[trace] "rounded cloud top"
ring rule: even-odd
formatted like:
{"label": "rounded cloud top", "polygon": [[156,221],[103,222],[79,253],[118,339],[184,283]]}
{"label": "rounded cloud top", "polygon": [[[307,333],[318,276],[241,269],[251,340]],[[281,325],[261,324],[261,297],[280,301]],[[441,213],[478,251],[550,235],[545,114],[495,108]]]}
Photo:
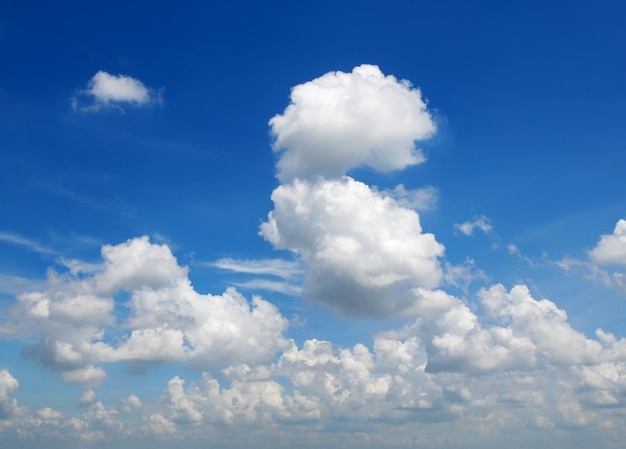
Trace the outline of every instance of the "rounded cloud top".
{"label": "rounded cloud top", "polygon": [[350,169],[361,166],[368,166],[380,171],[398,170],[425,161],[424,155],[415,145],[415,141],[428,138],[434,134],[436,127],[419,89],[413,88],[407,80],[397,80],[393,75],[385,76],[376,65],[361,65],[353,69],[351,73],[331,72],[311,81],[295,86],[291,93],[291,102],[282,115],[276,115],[269,122],[275,140],[273,145],[274,151],[283,151],[278,163],[278,176],[281,181],[320,175],[334,177],[343,175]]}

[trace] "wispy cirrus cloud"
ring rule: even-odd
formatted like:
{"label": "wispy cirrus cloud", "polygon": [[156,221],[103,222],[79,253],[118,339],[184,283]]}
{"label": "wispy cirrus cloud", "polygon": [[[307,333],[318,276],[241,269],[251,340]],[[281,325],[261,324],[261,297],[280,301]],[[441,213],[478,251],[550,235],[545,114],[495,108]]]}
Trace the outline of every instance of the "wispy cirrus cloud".
{"label": "wispy cirrus cloud", "polygon": [[12,232],[0,231],[0,241],[23,247],[40,254],[51,255],[57,255],[58,252],[50,248],[40,244],[32,240]]}
{"label": "wispy cirrus cloud", "polygon": [[244,259],[222,258],[207,265],[236,273],[258,276],[268,276],[280,278],[282,280],[270,279],[263,277],[257,277],[246,281],[238,282],[232,282],[233,286],[248,290],[260,290],[277,292],[292,296],[299,296],[302,291],[300,284],[305,273],[305,269],[302,263],[298,261],[289,261],[281,259]]}
{"label": "wispy cirrus cloud", "polygon": [[294,279],[302,276],[304,272],[304,268],[300,262],[281,260],[283,259],[246,259],[222,258],[208,265],[225,270],[241,273],[261,275],[270,275],[279,277],[285,279]]}

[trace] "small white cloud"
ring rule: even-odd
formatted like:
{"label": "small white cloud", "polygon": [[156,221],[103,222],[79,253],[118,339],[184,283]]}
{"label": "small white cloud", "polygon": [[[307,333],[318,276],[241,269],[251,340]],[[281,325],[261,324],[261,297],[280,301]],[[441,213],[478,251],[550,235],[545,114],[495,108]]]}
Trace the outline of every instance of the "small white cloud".
{"label": "small white cloud", "polygon": [[106,372],[100,367],[94,367],[90,365],[83,368],[63,372],[63,380],[69,383],[77,384],[83,386],[98,386],[102,384],[106,377]]}
{"label": "small white cloud", "polygon": [[82,407],[83,406],[87,406],[92,404],[95,403],[96,399],[96,395],[94,391],[92,389],[88,389],[83,392],[78,402],[78,405]]}
{"label": "small white cloud", "polygon": [[211,265],[221,269],[228,270],[240,273],[263,275],[270,275],[279,277],[285,279],[293,279],[302,276],[303,270],[302,263],[278,259],[245,260],[229,258],[222,258],[211,264]]}
{"label": "small white cloud", "polygon": [[2,432],[3,424],[5,420],[9,420],[23,413],[25,409],[19,406],[17,401],[13,396],[17,391],[19,387],[19,383],[16,378],[12,376],[10,372],[6,369],[0,369],[0,435]]}
{"label": "small white cloud", "polygon": [[[568,272],[574,268],[578,267],[582,267],[586,264],[579,260],[567,256],[560,260],[556,262],[556,265],[564,271]],[[518,251],[509,253],[513,254],[519,254],[519,250],[515,249]],[[515,246],[511,244],[510,246]]]}
{"label": "small white cloud", "polygon": [[244,282],[238,282],[234,283],[235,286],[242,289],[253,290],[260,290],[277,292],[292,296],[300,296],[302,292],[302,289],[299,285],[295,285],[291,283],[282,281],[275,281],[267,279],[259,279],[254,279]]}
{"label": "small white cloud", "polygon": [[65,416],[63,413],[53,409],[49,407],[44,408],[37,411],[37,416],[44,420],[49,421],[58,421],[64,418]]}
{"label": "small white cloud", "polygon": [[432,186],[428,186],[423,188],[407,190],[403,184],[399,184],[392,190],[386,190],[381,193],[388,195],[395,199],[400,206],[417,210],[429,210],[434,208],[438,202],[439,193],[438,189]]}
{"label": "small white cloud", "polygon": [[597,245],[589,253],[591,260],[600,265],[626,265],[626,220],[620,219],[616,225],[613,234],[607,235],[602,235]]}
{"label": "small white cloud", "polygon": [[5,400],[11,395],[17,391],[19,387],[19,383],[10,373],[7,369],[2,369],[0,372],[0,400]]}
{"label": "small white cloud", "polygon": [[516,245],[512,244],[508,244],[507,247],[509,254],[514,255],[520,255],[521,253],[519,249]]}
{"label": "small white cloud", "polygon": [[453,265],[449,263],[445,263],[444,278],[445,284],[457,287],[465,291],[469,288],[470,284],[476,280],[487,280],[488,278],[484,271],[475,267],[475,262],[473,259],[467,258],[463,264],[457,265]]}
{"label": "small white cloud", "polygon": [[482,231],[486,234],[490,233],[493,229],[490,221],[488,217],[481,215],[482,216],[477,216],[471,221],[466,222],[459,224],[454,224],[454,229],[462,233],[467,236],[471,236],[476,228]]}
{"label": "small white cloud", "polygon": [[283,152],[278,163],[278,177],[284,182],[297,178],[321,175],[334,177],[343,175],[352,168],[367,166],[379,171],[397,170],[423,162],[426,158],[415,145],[415,141],[427,139],[434,134],[436,127],[419,90],[412,87],[408,81],[399,81],[393,76],[385,76],[376,65],[361,65],[353,69],[351,73],[331,72],[311,81],[294,87],[291,92],[291,102],[282,115],[276,115],[269,122],[274,139],[273,150]]}
{"label": "small white cloud", "polygon": [[[147,87],[139,80],[126,75],[113,75],[103,71],[98,71],[87,84],[87,88],[80,92],[80,97],[75,97],[71,99],[72,109],[86,111],[96,111],[104,107],[110,106],[115,107],[123,111],[120,106],[126,104],[136,106],[143,106],[150,103],[160,103],[162,99],[159,91]],[[81,105],[81,97],[87,97],[91,98],[92,102],[86,105]]]}

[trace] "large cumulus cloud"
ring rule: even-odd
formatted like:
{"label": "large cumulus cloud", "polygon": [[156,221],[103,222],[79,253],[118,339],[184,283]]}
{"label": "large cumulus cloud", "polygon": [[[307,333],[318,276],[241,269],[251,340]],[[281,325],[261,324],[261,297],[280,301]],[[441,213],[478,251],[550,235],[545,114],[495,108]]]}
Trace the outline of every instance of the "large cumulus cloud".
{"label": "large cumulus cloud", "polygon": [[415,145],[415,141],[428,138],[435,132],[436,126],[419,90],[412,87],[408,81],[399,81],[392,75],[385,76],[376,65],[361,65],[353,69],[351,73],[331,72],[313,80],[296,86],[291,90],[291,102],[282,115],[277,115],[270,120],[271,131],[275,138],[274,149],[282,152],[278,164],[278,176],[284,182],[292,179],[319,175],[330,176],[340,176],[352,168],[366,166],[383,171],[395,170],[423,162],[424,155]]}
{"label": "large cumulus cloud", "polygon": [[74,272],[59,275],[51,271],[45,291],[34,291],[20,295],[13,316],[21,320],[23,328],[31,328],[39,337],[39,341],[25,350],[26,354],[52,369],[62,371],[65,381],[88,386],[100,384],[106,375],[100,364],[123,361],[134,369],[144,369],[152,364],[174,361],[184,361],[203,367],[239,361],[254,363],[268,360],[288,343],[283,334],[287,327],[287,321],[272,304],[256,296],[249,302],[232,287],[220,295],[202,294],[195,291],[187,275],[187,268],[179,265],[168,247],[151,243],[146,236],[117,245],[106,245],[102,248],[103,264],[89,267],[90,272],[84,272],[74,264]]}
{"label": "large cumulus cloud", "polygon": [[308,269],[304,285],[304,295],[308,298],[331,306],[346,314],[378,316],[401,315],[409,309],[414,300],[409,290],[413,286],[436,287],[443,276],[438,258],[443,254],[444,249],[431,233],[423,233],[418,212],[399,206],[392,197],[383,196],[362,183],[346,176],[340,179],[309,181],[298,180],[279,187],[273,192],[274,209],[261,227],[260,234],[278,249],[288,249],[300,255]]}

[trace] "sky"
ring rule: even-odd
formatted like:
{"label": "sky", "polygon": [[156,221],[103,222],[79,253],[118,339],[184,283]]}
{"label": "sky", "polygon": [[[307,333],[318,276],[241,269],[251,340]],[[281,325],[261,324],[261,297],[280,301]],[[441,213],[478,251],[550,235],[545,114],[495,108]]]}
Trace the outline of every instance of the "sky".
{"label": "sky", "polygon": [[446,1],[190,2],[33,2],[27,0],[0,4],[0,227],[0,444],[4,447],[94,449],[142,447],[231,448],[483,448],[622,447],[626,434],[626,49],[623,2]]}

